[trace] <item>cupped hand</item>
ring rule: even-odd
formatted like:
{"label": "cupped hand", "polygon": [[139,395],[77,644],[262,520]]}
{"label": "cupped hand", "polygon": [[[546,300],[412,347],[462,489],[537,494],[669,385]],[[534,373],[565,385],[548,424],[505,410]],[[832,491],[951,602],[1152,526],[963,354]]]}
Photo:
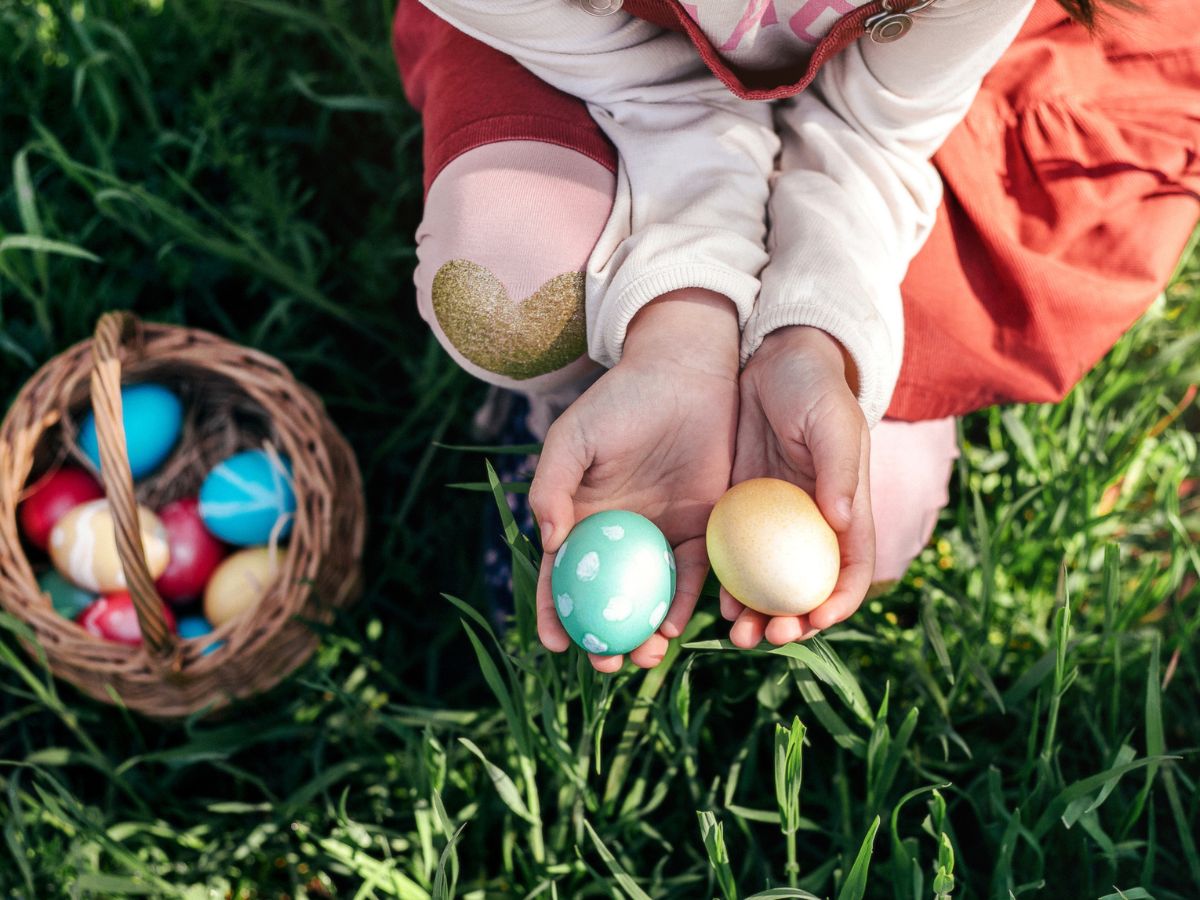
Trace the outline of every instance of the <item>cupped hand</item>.
{"label": "cupped hand", "polygon": [[720,604],[722,616],[732,622],[730,641],[744,648],[754,647],[764,638],[777,645],[805,639],[847,618],[857,610],[871,585],[875,556],[875,534],[869,487],[869,429],[855,395],[854,366],[839,344],[823,330],[793,325],[770,333],[745,367],[740,378],[740,409],[732,483],[759,477],[773,477],[792,482],[813,495],[822,514],[838,535],[842,569],[831,596],[807,615],[771,617],[745,607],[722,588]]}
{"label": "cupped hand", "polygon": [[[738,327],[735,308],[728,299],[708,291],[686,290],[664,295],[641,309],[628,326],[622,359],[565,411],[548,432],[530,489],[529,501],[542,533],[543,555],[537,591],[538,634],[544,646],[555,652],[565,651],[571,642],[554,608],[549,584],[554,556],[574,525],[583,518],[601,510],[622,509],[639,513],[656,524],[674,549],[678,582],[670,611],[655,634],[629,654],[633,663],[648,668],[661,662],[671,638],[679,637],[692,614],[708,570],[705,533],[709,512],[729,485],[737,420]],[[615,672],[622,666],[623,656],[588,655],[598,671]]]}

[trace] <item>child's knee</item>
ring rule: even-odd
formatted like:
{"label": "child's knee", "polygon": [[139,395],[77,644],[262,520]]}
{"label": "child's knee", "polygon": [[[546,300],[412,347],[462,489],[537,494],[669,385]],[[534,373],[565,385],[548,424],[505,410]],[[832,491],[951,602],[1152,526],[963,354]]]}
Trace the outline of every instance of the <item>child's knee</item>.
{"label": "child's knee", "polygon": [[876,584],[898,581],[930,539],[940,512],[948,501],[948,485],[958,453],[954,417],[915,423],[884,420],[873,430],[870,463],[872,505],[876,530]]}
{"label": "child's knee", "polygon": [[610,213],[615,181],[602,165],[576,152],[541,142],[512,141],[478,147],[452,161],[432,183],[418,235],[416,285],[421,312],[445,348],[465,370],[491,383],[533,394],[559,385],[576,379],[592,365],[587,359],[583,269]]}
{"label": "child's knee", "polygon": [[465,370],[487,382],[527,392],[559,379],[587,354],[582,273],[563,273],[544,282],[533,294],[515,298],[491,269],[460,256],[442,263],[434,274],[428,291],[422,301],[430,311],[426,318],[444,347]]}

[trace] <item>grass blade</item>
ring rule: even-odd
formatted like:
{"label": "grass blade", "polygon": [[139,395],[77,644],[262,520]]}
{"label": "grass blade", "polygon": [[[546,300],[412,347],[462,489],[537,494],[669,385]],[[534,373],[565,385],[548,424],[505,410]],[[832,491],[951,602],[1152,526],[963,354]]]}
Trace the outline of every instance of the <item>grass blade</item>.
{"label": "grass blade", "polygon": [[920,618],[923,630],[931,648],[949,683],[954,684],[955,676],[941,627],[932,601],[929,597],[925,597],[922,602]]}
{"label": "grass blade", "polygon": [[910,853],[899,835],[899,815],[905,805],[923,793],[949,787],[948,783],[914,789],[903,796],[892,809],[890,824],[892,855],[891,861],[892,865],[893,893],[894,897],[910,900],[922,900],[924,875],[915,853]]}
{"label": "grass blade", "polygon": [[712,871],[719,889],[726,900],[738,900],[738,893],[723,836],[723,826],[712,811],[697,811],[700,823],[702,838]]}
{"label": "grass blade", "polygon": [[810,669],[797,660],[789,660],[789,667],[798,690],[818,721],[833,738],[837,745],[857,757],[862,758],[866,755],[867,744],[862,737],[854,733],[847,724],[832,708],[826,699]]}
{"label": "grass blade", "polygon": [[631,876],[627,873],[601,839],[594,829],[590,822],[584,819],[583,824],[597,851],[619,885],[633,900],[652,900],[649,894],[642,890]]}
{"label": "grass blade", "polygon": [[876,815],[863,840],[855,860],[837,896],[837,900],[862,900],[866,891],[868,880],[868,875],[875,837],[880,824],[880,817]]}
{"label": "grass blade", "polygon": [[821,680],[832,687],[848,708],[866,724],[873,724],[874,717],[858,682],[837,655],[823,638],[817,637],[802,643],[792,643],[777,647],[771,647],[765,644],[750,651],[738,647],[728,640],[715,640],[687,643],[684,648],[702,651],[728,651],[740,653],[766,653],[796,660],[806,665]]}
{"label": "grass blade", "polygon": [[92,262],[100,262],[101,258],[90,252],[73,244],[45,238],[37,235],[19,234],[12,234],[0,239],[0,253],[19,249],[83,259]]}
{"label": "grass blade", "polygon": [[501,799],[510,810],[527,822],[536,826],[542,823],[532,814],[522,798],[520,792],[509,775],[497,766],[490,762],[477,745],[465,737],[460,737],[459,741],[484,764],[486,770]]}

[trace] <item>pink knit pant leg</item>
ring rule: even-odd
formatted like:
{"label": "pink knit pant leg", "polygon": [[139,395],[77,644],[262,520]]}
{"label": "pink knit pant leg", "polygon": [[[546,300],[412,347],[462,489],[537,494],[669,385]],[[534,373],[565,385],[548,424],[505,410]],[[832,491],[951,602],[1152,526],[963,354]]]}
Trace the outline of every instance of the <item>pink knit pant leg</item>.
{"label": "pink knit pant leg", "polygon": [[870,472],[872,505],[876,530],[876,583],[898,580],[929,541],[940,512],[948,501],[948,485],[958,456],[956,419],[950,417],[913,423],[884,418],[871,432]]}
{"label": "pink knit pant leg", "polygon": [[529,428],[542,437],[552,421],[603,371],[587,357],[584,306],[584,267],[611,212],[616,178],[599,163],[573,150],[538,141],[507,141],[484,145],[464,153],[444,167],[430,187],[417,237],[418,265],[414,274],[420,311],[447,352],[469,373],[494,385],[521,392],[530,399]]}

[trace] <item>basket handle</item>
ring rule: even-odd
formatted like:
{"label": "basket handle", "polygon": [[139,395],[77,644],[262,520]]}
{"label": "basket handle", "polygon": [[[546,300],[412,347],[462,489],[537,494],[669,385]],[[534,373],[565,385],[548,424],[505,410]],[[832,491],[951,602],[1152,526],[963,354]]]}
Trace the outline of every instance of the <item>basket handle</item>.
{"label": "basket handle", "polygon": [[155,588],[146,563],[123,422],[120,349],[129,338],[140,333],[139,320],[131,314],[120,311],[106,313],[98,320],[93,339],[93,369],[91,375],[91,395],[96,424],[102,478],[115,525],[116,547],[139,623],[144,643],[153,657],[165,658],[175,649],[176,641],[163,615],[163,601]]}

